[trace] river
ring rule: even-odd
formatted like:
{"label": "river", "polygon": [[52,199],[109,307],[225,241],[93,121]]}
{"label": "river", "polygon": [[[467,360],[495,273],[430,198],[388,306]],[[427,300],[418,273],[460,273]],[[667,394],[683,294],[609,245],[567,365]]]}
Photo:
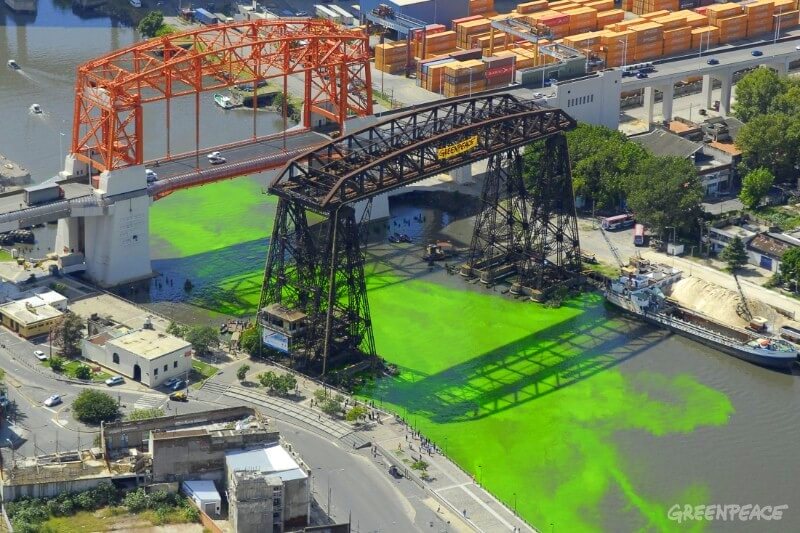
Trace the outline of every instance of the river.
{"label": "river", "polygon": [[[544,531],[800,531],[800,509],[797,450],[800,439],[800,385],[797,377],[767,371],[620,316],[590,294],[556,310],[516,302],[446,274],[421,268],[406,248],[381,245],[372,249],[369,271],[369,293],[379,353],[402,368],[401,378],[381,381],[365,392],[407,414],[466,469],[480,475],[485,485]],[[224,314],[247,316],[255,309],[276,200],[260,193],[268,177],[256,176],[176,193],[156,203],[151,212],[151,238],[154,269],[161,275],[135,297],[152,301],[153,309],[193,322]],[[135,33],[102,17],[84,19],[48,0],[40,0],[37,17],[16,17],[0,5],[0,64],[13,57],[24,67],[20,73],[0,67],[0,152],[30,169],[36,182],[54,175],[68,146],[75,66],[81,62],[134,42]],[[445,228],[451,237],[467,238],[468,224],[460,213],[410,202],[392,204],[393,217],[384,231],[402,231],[423,242]],[[666,514],[674,504],[790,505],[779,522],[676,522]],[[250,113],[221,112],[205,94],[201,122],[204,147],[248,136],[253,125]],[[174,106],[172,150],[190,149],[194,124],[190,100]],[[164,152],[164,131],[155,106],[145,114],[147,157],[157,157]],[[276,130],[281,121],[272,113],[259,113],[259,134]],[[31,116],[26,109],[37,102],[46,110],[44,116]],[[192,292],[182,289],[185,278],[193,281]],[[48,247],[46,230],[37,246]]]}

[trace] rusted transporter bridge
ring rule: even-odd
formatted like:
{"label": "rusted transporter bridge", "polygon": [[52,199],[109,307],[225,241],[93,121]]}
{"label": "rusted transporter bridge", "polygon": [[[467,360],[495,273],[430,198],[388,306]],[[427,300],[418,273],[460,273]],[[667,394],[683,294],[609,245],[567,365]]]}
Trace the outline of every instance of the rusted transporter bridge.
{"label": "rusted transporter bridge", "polygon": [[[461,268],[462,275],[479,277],[485,284],[509,277],[513,290],[537,298],[556,286],[573,284],[580,278],[581,260],[565,133],[577,123],[560,109],[543,108],[508,94],[494,94],[441,101],[415,108],[322,145],[290,162],[268,189],[279,198],[262,291],[258,319],[265,345],[290,354],[295,361],[315,365],[325,374],[331,357],[345,356],[373,360],[376,353],[366,288],[359,224],[368,216],[371,197],[488,158],[488,170],[467,262]],[[521,148],[535,141],[544,142],[545,152],[537,168],[527,170],[535,175],[532,188],[524,187]],[[320,224],[311,222],[309,212],[325,218]]]}

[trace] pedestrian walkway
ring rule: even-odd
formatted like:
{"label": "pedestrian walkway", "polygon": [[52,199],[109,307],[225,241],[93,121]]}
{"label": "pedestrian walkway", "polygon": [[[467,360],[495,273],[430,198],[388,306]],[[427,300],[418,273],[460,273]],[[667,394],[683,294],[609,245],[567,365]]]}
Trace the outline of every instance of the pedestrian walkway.
{"label": "pedestrian walkway", "polygon": [[166,401],[168,398],[162,395],[157,395],[147,394],[141,396],[135,400],[134,405],[134,409],[151,409],[160,408]]}

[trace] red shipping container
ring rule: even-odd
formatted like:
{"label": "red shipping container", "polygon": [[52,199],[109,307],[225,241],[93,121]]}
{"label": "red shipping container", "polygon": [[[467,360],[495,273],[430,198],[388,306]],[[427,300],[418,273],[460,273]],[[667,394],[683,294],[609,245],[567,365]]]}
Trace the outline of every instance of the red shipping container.
{"label": "red shipping container", "polygon": [[514,66],[508,66],[504,67],[486,70],[485,76],[487,79],[499,77],[505,75],[510,75],[514,70]]}

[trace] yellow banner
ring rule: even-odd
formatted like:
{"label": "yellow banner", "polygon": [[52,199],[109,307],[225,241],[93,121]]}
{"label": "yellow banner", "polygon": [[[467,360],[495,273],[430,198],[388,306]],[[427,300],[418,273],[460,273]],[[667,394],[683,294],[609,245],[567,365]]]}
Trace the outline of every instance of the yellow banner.
{"label": "yellow banner", "polygon": [[478,146],[478,136],[473,136],[464,140],[437,150],[437,159],[447,159],[458,155],[473,149]]}

